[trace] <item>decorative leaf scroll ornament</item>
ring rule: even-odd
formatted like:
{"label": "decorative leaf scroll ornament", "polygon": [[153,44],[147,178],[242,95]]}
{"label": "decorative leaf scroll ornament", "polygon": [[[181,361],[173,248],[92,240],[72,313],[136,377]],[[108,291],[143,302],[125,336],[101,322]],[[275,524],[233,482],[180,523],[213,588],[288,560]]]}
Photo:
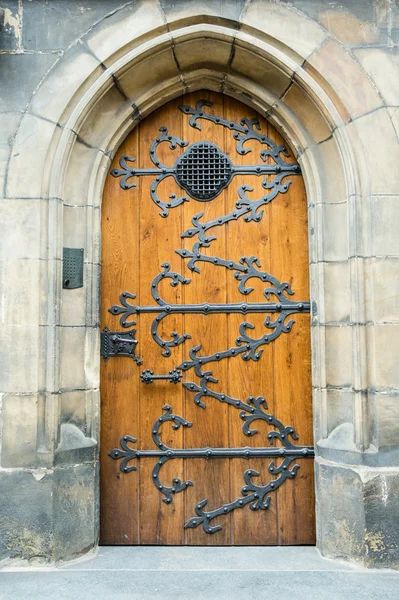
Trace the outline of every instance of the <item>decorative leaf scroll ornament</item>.
{"label": "decorative leaf scroll ornament", "polygon": [[[178,107],[184,114],[191,115],[189,123],[192,127],[200,130],[199,120],[204,119],[225,127],[235,132],[233,137],[237,140],[236,149],[238,154],[245,155],[253,150],[244,146],[247,141],[255,140],[265,147],[259,152],[262,163],[250,165],[234,165],[230,158],[212,142],[200,141],[190,146],[175,162],[173,166],[167,166],[160,161],[157,155],[157,147],[164,142],[168,142],[171,150],[187,146],[188,142],[169,134],[166,127],[160,127],[161,134],[150,146],[150,158],[154,166],[150,168],[137,168],[128,164],[136,160],[126,155],[120,158],[120,168],[111,169],[111,175],[122,178],[119,186],[126,190],[136,186],[133,178],[143,176],[154,176],[150,191],[151,198],[162,210],[160,214],[163,218],[168,216],[170,208],[175,208],[190,198],[171,194],[168,201],[161,200],[157,193],[158,185],[168,177],[173,177],[178,185],[184,189],[190,197],[198,201],[210,201],[216,198],[231,181],[235,175],[243,174],[265,176],[261,186],[269,192],[257,200],[250,200],[245,193],[254,190],[250,186],[244,185],[239,188],[235,209],[228,214],[202,225],[197,223],[203,214],[196,215],[193,219],[194,228],[186,231],[181,237],[191,237],[203,229],[202,234],[210,228],[244,216],[246,221],[260,221],[264,212],[257,209],[273,200],[278,194],[287,192],[291,180],[283,181],[284,177],[299,175],[301,171],[299,164],[286,162],[281,155],[288,158],[289,154],[283,145],[279,145],[262,133],[257,119],[242,118],[240,124],[217,117],[203,111],[204,106],[211,107],[212,103],[206,100],[200,100],[196,105],[195,109],[189,106]],[[272,175],[276,175],[270,182],[268,177]],[[265,164],[269,158],[273,164]]]}
{"label": "decorative leaf scroll ornament", "polygon": [[[260,265],[257,257],[241,257],[240,263],[185,250],[180,250],[176,252],[184,258],[190,258],[188,265],[191,270],[199,273],[199,268],[195,265],[200,262],[209,262],[216,266],[221,266],[234,271],[234,276],[239,282],[238,289],[244,295],[248,295],[254,288],[247,285],[250,279],[259,279],[263,282],[272,284],[263,291],[267,302],[250,303],[245,302],[222,304],[218,303],[188,304],[169,304],[161,297],[158,287],[162,280],[170,279],[170,285],[175,287],[179,284],[188,285],[191,280],[171,271],[170,264],[165,262],[162,266],[163,270],[155,277],[151,285],[151,292],[156,304],[152,306],[141,306],[130,304],[128,300],[135,300],[135,295],[124,291],[120,297],[120,305],[114,305],[108,311],[115,315],[120,315],[120,325],[125,328],[133,326],[137,323],[130,318],[134,315],[144,313],[156,314],[151,327],[152,338],[162,349],[163,356],[167,357],[171,355],[171,349],[183,343],[192,337],[188,333],[180,334],[174,330],[170,335],[170,340],[162,339],[158,333],[159,324],[170,314],[218,314],[239,313],[245,315],[260,313],[267,314],[264,324],[268,332],[259,338],[251,338],[247,332],[255,327],[246,320],[240,325],[235,347],[204,357],[197,356],[201,346],[195,346],[189,351],[191,361],[185,361],[177,368],[185,371],[195,366],[197,361],[201,364],[218,361],[225,358],[241,355],[244,360],[259,360],[262,353],[261,347],[268,344],[279,337],[283,333],[287,333],[291,330],[294,320],[287,318],[296,313],[310,312],[310,302],[297,302],[289,299],[285,294],[292,295],[293,293],[288,283],[281,283],[269,273],[260,270]],[[277,317],[273,321],[269,315],[277,313]],[[271,297],[275,298],[276,302],[270,301]]]}
{"label": "decorative leaf scroll ornament", "polygon": [[[242,495],[232,502],[212,510],[204,511],[209,500],[205,499],[197,504],[195,510],[197,516],[192,518],[185,524],[185,528],[195,528],[201,525],[206,533],[214,533],[222,529],[221,525],[210,525],[211,521],[249,504],[252,510],[265,510],[269,508],[271,499],[270,493],[277,490],[287,479],[294,478],[300,466],[294,462],[300,458],[310,458],[314,456],[313,446],[296,446],[288,438],[299,439],[292,427],[285,427],[276,417],[266,412],[267,406],[266,400],[262,397],[255,398],[250,397],[245,402],[225,396],[222,400],[241,410],[240,417],[244,421],[243,432],[248,436],[256,434],[258,430],[251,430],[249,425],[256,420],[266,421],[273,429],[268,434],[269,446],[258,448],[245,446],[240,448],[209,448],[173,449],[166,445],[160,437],[160,429],[163,423],[171,421],[173,429],[178,430],[182,425],[185,429],[191,427],[192,423],[173,413],[170,405],[163,406],[164,414],[155,421],[152,430],[152,437],[157,450],[137,450],[128,445],[135,443],[136,439],[130,436],[123,436],[120,442],[121,448],[115,448],[108,455],[115,460],[121,460],[120,470],[125,473],[137,470],[137,466],[129,464],[131,461],[150,457],[158,459],[152,471],[152,479],[155,486],[164,497],[163,501],[170,505],[174,495],[195,484],[190,480],[182,481],[176,476],[170,485],[165,485],[160,478],[161,467],[167,462],[177,458],[205,459],[236,458],[267,458],[282,459],[279,465],[272,459],[268,467],[271,478],[266,484],[255,484],[253,478],[259,476],[258,472],[251,469],[246,470],[244,474],[244,486],[241,491]],[[273,446],[275,440],[280,442],[279,446]],[[213,395],[216,399],[218,394]]]}

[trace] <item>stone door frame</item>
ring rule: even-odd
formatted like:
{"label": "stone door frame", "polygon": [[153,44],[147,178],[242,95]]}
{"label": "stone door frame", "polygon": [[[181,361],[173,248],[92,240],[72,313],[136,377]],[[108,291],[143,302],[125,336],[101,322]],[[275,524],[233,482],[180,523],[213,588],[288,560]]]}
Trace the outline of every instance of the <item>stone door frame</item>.
{"label": "stone door frame", "polygon": [[[356,466],[365,463],[363,451],[370,448],[370,368],[375,352],[371,329],[366,332],[370,296],[364,274],[364,258],[367,254],[368,200],[376,185],[371,178],[370,160],[364,152],[371,125],[355,126],[362,110],[367,111],[375,90],[359,66],[348,54],[342,57],[346,67],[360,81],[367,100],[362,108],[354,90],[335,89],[328,59],[311,62],[321,46],[341,47],[322,27],[288,7],[279,6],[276,20],[267,2],[256,2],[236,21],[206,11],[199,16],[183,10],[165,18],[155,2],[143,2],[127,14],[120,10],[116,26],[112,17],[97,24],[80,41],[76,41],[42,81],[20,123],[10,162],[6,193],[9,198],[36,199],[40,208],[39,238],[42,261],[40,272],[40,322],[37,331],[42,341],[35,357],[38,367],[33,384],[38,389],[35,464],[56,474],[58,468],[68,468],[72,481],[86,465],[84,484],[91,493],[74,496],[71,511],[73,526],[61,525],[54,512],[54,525],[68,541],[49,552],[54,560],[69,559],[96,546],[98,535],[98,461],[99,395],[100,211],[104,183],[115,150],[138,122],[160,105],[190,90],[209,89],[231,95],[268,118],[295,151],[305,179],[309,211],[309,243],[312,311],[312,366],[316,481],[318,546],[328,557],[345,554],[339,531],[343,518],[351,518],[352,500],[341,499],[336,509],[327,503],[334,494],[334,479],[341,471],[348,485],[359,479]],[[62,247],[85,248],[85,286],[78,290],[63,290],[62,285]],[[68,406],[81,409],[81,425],[68,421]],[[362,523],[352,534],[354,547],[364,535]],[[361,501],[361,490],[353,491],[355,506]],[[355,557],[361,561],[365,551],[362,546]],[[54,495],[61,493],[54,478]],[[87,512],[88,497],[94,510]]]}

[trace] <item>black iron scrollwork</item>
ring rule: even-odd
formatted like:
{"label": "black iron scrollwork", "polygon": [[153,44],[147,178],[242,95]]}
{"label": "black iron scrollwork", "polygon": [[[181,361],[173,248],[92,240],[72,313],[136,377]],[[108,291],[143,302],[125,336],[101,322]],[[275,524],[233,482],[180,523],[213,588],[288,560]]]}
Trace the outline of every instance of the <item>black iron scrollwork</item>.
{"label": "black iron scrollwork", "polygon": [[[123,436],[120,441],[121,447],[113,449],[108,455],[115,460],[121,460],[120,469],[124,474],[137,470],[137,466],[129,464],[131,460],[153,457],[158,459],[153,469],[152,476],[155,487],[164,495],[163,501],[168,504],[172,502],[174,494],[178,493],[193,485],[193,481],[187,480],[182,482],[178,477],[174,478],[171,485],[166,485],[160,481],[160,472],[163,465],[170,460],[178,458],[210,459],[231,458],[273,458],[283,460],[278,466],[273,460],[269,463],[268,470],[273,479],[262,485],[257,485],[251,480],[260,474],[250,468],[244,472],[245,486],[241,489],[242,496],[234,501],[212,510],[203,511],[209,500],[205,499],[197,504],[195,511],[197,516],[192,518],[185,524],[185,528],[194,528],[201,525],[206,533],[214,533],[222,529],[221,525],[210,526],[212,520],[249,504],[252,510],[269,509],[271,498],[269,494],[277,489],[289,478],[294,478],[299,467],[294,461],[300,458],[310,458],[314,456],[314,449],[310,446],[297,446],[290,441],[289,436],[297,441],[298,437],[292,427],[286,427],[273,415],[266,412],[267,404],[263,397],[255,398],[249,397],[247,403],[225,396],[224,401],[241,410],[240,416],[244,421],[243,430],[246,435],[254,435],[257,431],[250,428],[250,424],[257,419],[265,420],[273,429],[268,433],[269,446],[258,448],[245,446],[240,448],[209,448],[173,449],[163,443],[160,434],[160,429],[163,423],[171,421],[173,429],[178,430],[181,426],[190,428],[193,424],[180,416],[173,413],[170,405],[164,405],[164,414],[155,421],[152,430],[152,438],[158,450],[137,450],[128,445],[138,441],[130,436]],[[275,439],[282,445],[273,447]],[[198,393],[202,393],[199,388]]]}
{"label": "black iron scrollwork", "polygon": [[133,315],[143,313],[158,313],[153,322],[151,329],[151,334],[154,340],[163,350],[162,354],[166,357],[170,356],[172,347],[178,346],[191,336],[189,334],[179,335],[176,331],[172,332],[170,336],[172,339],[168,341],[162,339],[158,333],[158,325],[168,315],[174,313],[184,314],[184,305],[169,305],[160,295],[158,289],[159,283],[165,279],[171,279],[170,284],[173,288],[179,284],[188,284],[190,280],[177,273],[171,271],[169,262],[161,265],[163,270],[155,277],[151,285],[151,294],[158,306],[139,306],[130,304],[128,300],[134,300],[136,296],[128,292],[123,292],[120,297],[121,304],[112,306],[108,311],[115,315],[121,315],[120,320],[121,326],[126,328],[135,325],[135,321],[128,319]]}
{"label": "black iron scrollwork", "polygon": [[[244,485],[237,499],[211,510],[206,510],[208,499],[202,500],[195,506],[195,515],[185,524],[186,528],[202,527],[206,533],[214,533],[222,529],[221,524],[212,525],[215,519],[247,505],[253,510],[266,510],[270,507],[271,494],[287,480],[295,477],[299,466],[295,460],[314,457],[314,447],[296,445],[291,441],[299,439],[292,426],[286,426],[267,410],[266,398],[249,396],[245,401],[214,391],[209,385],[218,382],[206,365],[239,355],[245,360],[259,361],[264,346],[291,330],[294,323],[291,315],[310,312],[310,302],[304,301],[296,302],[289,298],[294,293],[289,284],[262,270],[257,256],[241,257],[238,262],[204,254],[202,248],[209,248],[215,236],[209,236],[209,231],[236,219],[259,222],[263,216],[263,208],[279,194],[287,192],[291,181],[285,177],[300,174],[300,166],[283,160],[290,156],[283,145],[278,145],[262,133],[257,119],[242,119],[240,124],[206,113],[203,108],[213,104],[201,99],[195,107],[181,106],[180,110],[190,117],[190,126],[201,130],[199,120],[204,119],[233,131],[238,153],[244,155],[252,150],[244,145],[250,140],[257,140],[262,146],[260,153],[262,164],[238,166],[214,144],[202,141],[192,145],[170,167],[161,163],[157,156],[158,145],[167,141],[171,149],[187,146],[187,142],[169,134],[167,128],[161,128],[161,135],[151,144],[150,155],[155,168],[136,169],[126,163],[136,160],[125,155],[120,161],[120,168],[110,171],[113,176],[122,177],[120,185],[124,190],[136,186],[130,179],[139,176],[154,176],[150,192],[152,200],[162,209],[161,215],[166,218],[169,210],[190,199],[186,196],[170,195],[170,202],[163,202],[157,195],[158,184],[170,175],[193,198],[200,201],[211,201],[228,185],[237,173],[265,176],[262,185],[266,192],[260,199],[250,199],[246,193],[253,191],[247,184],[240,187],[234,209],[230,213],[202,223],[203,212],[192,217],[192,227],[181,234],[182,238],[198,238],[192,249],[175,250],[186,262],[192,272],[199,274],[201,263],[209,263],[216,267],[223,267],[233,272],[241,295],[248,296],[254,289],[251,284],[258,280],[264,284],[264,302],[181,304],[168,303],[160,296],[159,285],[162,280],[169,280],[172,286],[189,284],[191,280],[172,270],[169,263],[163,263],[161,272],[152,280],[151,291],[155,304],[151,306],[134,306],[135,295],[126,291],[121,294],[120,303],[110,307],[109,312],[120,317],[121,327],[127,328],[135,326],[134,315],[151,312],[155,315],[151,328],[152,339],[161,347],[163,356],[170,357],[172,348],[183,343],[192,336],[174,331],[166,341],[158,333],[158,325],[170,314],[267,314],[264,323],[266,332],[258,338],[248,335],[255,326],[246,320],[241,323],[235,345],[208,356],[200,356],[201,344],[189,349],[189,358],[167,374],[156,375],[148,368],[141,373],[141,381],[147,385],[161,379],[175,384],[181,382],[183,372],[192,369],[200,383],[185,381],[182,386],[194,394],[194,403],[205,410],[208,397],[239,410],[244,435],[253,436],[259,432],[253,425],[256,421],[266,422],[270,429],[267,435],[268,445],[262,447],[173,449],[163,443],[160,432],[163,423],[170,422],[175,429],[192,427],[192,423],[173,413],[169,404],[164,407],[164,414],[155,421],[151,432],[156,450],[135,449],[130,446],[137,440],[130,436],[123,436],[119,446],[108,454],[114,459],[121,460],[120,468],[125,474],[138,469],[131,461],[148,457],[157,458],[152,474],[154,484],[164,497],[163,502],[170,504],[174,495],[194,484],[175,477],[170,485],[165,485],[160,478],[161,467],[167,462],[176,458],[212,459],[225,458],[270,458],[268,469],[270,480],[256,484],[257,471],[248,468],[243,475]],[[122,334],[105,331],[102,338],[102,354],[105,360],[112,355],[132,356],[139,365],[141,361],[135,354],[135,330]]]}
{"label": "black iron scrollwork", "polygon": [[[240,124],[210,114],[203,110],[203,106],[212,107],[213,103],[207,100],[202,99],[197,102],[195,109],[187,105],[178,106],[184,114],[191,115],[189,122],[190,126],[201,131],[201,127],[198,122],[200,120],[207,120],[213,122],[214,124],[223,126],[235,132],[233,135],[237,142],[236,149],[239,154],[244,155],[252,151],[250,148],[244,148],[244,144],[250,140],[255,140],[268,147],[261,150],[260,155],[261,159],[265,162],[268,157],[272,158],[275,163],[282,169],[287,167],[287,163],[280,156],[282,153],[287,158],[290,156],[284,145],[278,145],[272,140],[261,132],[261,128],[257,118],[249,119],[245,117],[241,119]],[[295,166],[299,165],[288,164],[291,169]]]}
{"label": "black iron scrollwork", "polygon": [[[141,306],[130,304],[128,300],[135,300],[135,295],[124,291],[120,297],[121,304],[112,306],[108,311],[115,315],[120,315],[120,325],[125,328],[137,324],[129,318],[138,313],[157,313],[151,328],[151,334],[154,340],[162,349],[163,356],[170,356],[171,350],[192,337],[186,333],[180,335],[175,330],[170,334],[171,340],[163,340],[158,333],[159,323],[170,314],[220,314],[239,313],[245,315],[257,313],[279,314],[273,321],[268,315],[263,323],[269,332],[258,338],[252,338],[247,332],[255,327],[249,322],[244,320],[239,329],[240,336],[236,340],[236,346],[207,357],[196,357],[201,347],[197,345],[190,350],[191,361],[183,361],[178,369],[186,370],[195,366],[196,361],[203,364],[239,355],[245,360],[259,360],[262,352],[259,348],[270,343],[282,334],[290,331],[294,322],[292,319],[286,321],[292,314],[310,312],[310,302],[294,302],[285,295],[294,295],[288,283],[279,281],[267,272],[261,270],[257,257],[241,257],[240,262],[226,260],[213,256],[205,256],[199,251],[199,247],[194,246],[194,251],[180,250],[176,252],[184,258],[189,258],[188,267],[195,272],[200,273],[197,263],[208,262],[234,271],[234,277],[239,281],[238,288],[243,295],[248,295],[255,288],[248,286],[249,279],[258,279],[271,285],[263,291],[267,302],[250,303],[246,302],[236,303],[168,304],[160,295],[158,288],[160,282],[164,279],[170,279],[173,287],[180,283],[186,285],[192,281],[171,270],[169,262],[162,265],[163,270],[154,279],[151,285],[152,295],[157,304],[153,306]],[[270,302],[271,295],[275,297],[277,302]]]}
{"label": "black iron scrollwork", "polygon": [[[299,175],[301,171],[299,164],[286,162],[281,155],[288,158],[289,154],[283,145],[279,145],[262,133],[257,119],[242,118],[240,124],[217,117],[203,111],[204,106],[211,107],[213,103],[200,99],[195,109],[189,106],[179,106],[183,114],[191,115],[190,126],[201,130],[198,120],[204,119],[225,127],[235,132],[234,137],[237,141],[236,149],[238,154],[245,155],[252,150],[243,146],[249,140],[257,140],[264,147],[260,152],[261,164],[247,165],[234,165],[229,157],[211,142],[201,141],[190,146],[175,162],[173,166],[168,166],[161,163],[157,155],[157,146],[163,142],[168,142],[171,149],[188,146],[188,142],[169,134],[166,127],[160,127],[161,134],[150,146],[150,156],[155,168],[137,168],[127,164],[136,160],[126,155],[120,158],[120,168],[111,169],[111,176],[122,177],[120,185],[123,189],[129,189],[137,185],[130,179],[141,176],[155,176],[150,189],[151,199],[162,209],[161,216],[168,217],[169,209],[177,206],[190,199],[186,196],[170,195],[170,202],[161,201],[157,193],[157,188],[164,179],[171,177],[194,199],[200,201],[210,201],[217,197],[231,181],[235,175],[242,174],[265,176],[261,186],[269,192],[257,200],[252,200],[245,194],[253,189],[245,184],[238,189],[239,200],[235,203],[235,209],[228,214],[203,224],[198,221],[203,215],[198,213],[192,220],[194,226],[183,233],[181,237],[192,237],[197,233],[201,234],[200,240],[206,241],[205,232],[214,227],[242,217],[247,221],[260,221],[264,213],[260,208],[273,200],[278,194],[287,192],[291,180],[282,181],[285,177]],[[268,158],[272,160],[272,164],[265,164]],[[267,178],[271,175],[276,175],[271,181]]]}
{"label": "black iron scrollwork", "polygon": [[169,167],[161,162],[157,155],[157,149],[159,145],[164,142],[168,142],[171,150],[175,149],[177,146],[184,147],[189,143],[175,136],[169,135],[167,127],[160,127],[161,135],[151,144],[150,151],[150,156],[155,168],[150,168],[142,169],[131,167],[126,162],[135,162],[136,159],[126,155],[120,159],[120,169],[115,168],[111,170],[111,175],[115,177],[122,177],[120,184],[122,189],[126,190],[137,186],[135,182],[128,182],[132,177],[153,175],[155,178],[151,185],[150,192],[151,198],[155,204],[162,208],[161,217],[167,217],[169,213],[169,208],[173,208],[178,206],[189,199],[184,196],[180,197],[171,193],[169,202],[165,202],[160,199],[157,194],[157,189],[160,183],[166,178],[171,176],[175,177],[175,167]]}

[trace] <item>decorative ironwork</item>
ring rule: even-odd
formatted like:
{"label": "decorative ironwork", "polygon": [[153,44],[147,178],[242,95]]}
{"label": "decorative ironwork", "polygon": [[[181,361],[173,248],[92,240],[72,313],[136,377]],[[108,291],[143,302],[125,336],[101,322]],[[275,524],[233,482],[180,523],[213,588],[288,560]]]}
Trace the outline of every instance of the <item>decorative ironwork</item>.
{"label": "decorative ironwork", "polygon": [[[114,305],[108,311],[115,315],[120,315],[120,323],[123,328],[134,326],[137,322],[130,320],[133,315],[143,313],[157,313],[151,328],[151,334],[154,340],[163,350],[162,354],[166,357],[171,356],[171,348],[178,346],[191,337],[187,332],[181,335],[175,331],[170,334],[171,340],[163,340],[158,333],[158,327],[161,321],[170,314],[221,314],[238,313],[242,314],[267,313],[278,313],[278,317],[272,321],[268,315],[263,323],[270,332],[256,339],[250,337],[246,331],[255,327],[245,320],[239,327],[240,336],[236,340],[236,346],[208,357],[195,358],[201,346],[196,346],[190,350],[191,361],[185,361],[177,368],[184,370],[191,368],[197,359],[202,364],[241,354],[244,360],[258,360],[262,352],[259,348],[291,330],[294,321],[286,319],[293,314],[310,312],[310,302],[295,302],[287,298],[285,294],[294,295],[288,283],[279,281],[267,272],[260,270],[260,264],[257,257],[241,257],[240,263],[185,250],[178,251],[182,257],[190,259],[188,263],[190,269],[199,273],[198,262],[209,262],[216,266],[222,266],[234,271],[234,276],[239,282],[238,289],[245,296],[255,289],[246,285],[250,279],[255,278],[272,285],[264,289],[264,295],[268,302],[248,303],[249,302],[224,304],[218,303],[188,304],[168,304],[160,295],[158,288],[160,282],[164,279],[170,279],[173,287],[180,283],[186,285],[192,281],[170,270],[170,263],[162,263],[163,270],[154,279],[151,285],[151,293],[157,305],[151,306],[141,306],[130,304],[128,300],[134,300],[136,296],[128,292],[123,292],[120,297],[120,305]],[[272,295],[276,298],[277,302],[269,302]]]}
{"label": "decorative ironwork", "polygon": [[150,156],[151,160],[155,166],[155,168],[140,169],[129,167],[125,161],[134,162],[135,158],[124,156],[120,159],[120,169],[115,169],[111,170],[111,175],[115,177],[122,177],[120,184],[121,188],[126,190],[137,186],[134,182],[129,183],[128,180],[133,177],[153,175],[155,178],[151,185],[150,192],[151,199],[162,209],[161,216],[166,218],[169,213],[169,208],[173,208],[188,200],[186,196],[179,197],[174,194],[170,195],[170,202],[165,202],[160,199],[157,194],[158,185],[165,179],[171,176],[175,177],[175,167],[169,167],[161,162],[157,155],[157,147],[164,142],[169,142],[169,146],[173,151],[177,146],[184,147],[189,143],[177,137],[169,135],[167,127],[160,127],[161,135],[150,145]]}
{"label": "decorative ironwork", "polygon": [[132,330],[128,332],[112,332],[106,327],[101,334],[101,355],[105,361],[114,356],[123,356],[132,358],[138,365],[141,365],[143,361],[135,354],[135,349],[138,342],[135,338],[136,330]]}
{"label": "decorative ironwork", "polygon": [[300,165],[293,165],[283,160],[280,155],[281,154],[288,158],[290,156],[284,145],[278,145],[272,140],[261,132],[261,128],[257,118],[242,118],[239,124],[208,113],[203,110],[203,106],[212,107],[213,103],[207,100],[202,99],[197,102],[195,109],[187,105],[178,106],[185,115],[191,115],[189,122],[190,126],[201,131],[201,127],[198,123],[199,120],[207,120],[213,122],[214,124],[223,126],[235,132],[232,137],[237,140],[236,149],[238,154],[244,155],[252,151],[250,148],[244,148],[244,144],[250,140],[255,140],[268,147],[261,150],[260,155],[261,159],[265,162],[269,156],[279,167],[284,168],[288,165],[292,168]]}
{"label": "decorative ironwork", "polygon": [[[252,139],[261,144],[260,158],[263,164],[237,165],[213,143],[204,141],[193,144],[170,167],[161,163],[157,155],[158,145],[167,141],[171,150],[189,145],[185,140],[169,135],[165,126],[160,129],[161,135],[151,144],[150,155],[154,167],[145,169],[134,168],[126,163],[136,160],[126,155],[120,159],[120,169],[111,170],[113,177],[122,177],[120,184],[124,190],[136,186],[130,179],[142,176],[154,176],[150,191],[151,199],[162,209],[161,216],[168,217],[169,210],[190,199],[186,196],[171,195],[169,203],[162,201],[157,194],[158,185],[167,177],[173,177],[192,199],[205,202],[215,199],[237,174],[264,176],[262,186],[266,193],[255,201],[246,194],[254,190],[246,184],[240,187],[234,209],[229,213],[207,222],[201,222],[203,212],[192,217],[192,227],[181,234],[182,238],[198,238],[192,249],[175,250],[187,263],[189,270],[199,274],[201,261],[233,271],[240,293],[247,297],[253,290],[250,280],[259,280],[266,285],[263,291],[266,302],[210,303],[177,305],[166,302],[159,293],[159,283],[167,278],[172,286],[189,284],[191,280],[172,270],[169,263],[162,264],[162,271],[152,280],[151,291],[155,304],[151,306],[133,305],[135,295],[126,291],[121,294],[119,303],[108,309],[114,315],[119,315],[122,328],[134,327],[133,315],[152,312],[155,316],[151,328],[151,335],[166,357],[170,356],[172,348],[183,343],[192,336],[174,331],[166,341],[158,334],[159,323],[169,314],[266,314],[264,325],[268,331],[259,338],[253,338],[248,334],[254,327],[248,320],[241,323],[235,346],[208,356],[200,356],[201,344],[189,349],[189,358],[167,374],[156,375],[149,368],[141,373],[141,381],[147,385],[161,379],[176,384],[182,380],[183,371],[193,370],[200,383],[184,382],[183,386],[194,395],[194,404],[206,409],[206,399],[210,398],[238,409],[244,435],[253,436],[259,432],[252,426],[256,420],[266,422],[270,428],[267,447],[209,448],[171,448],[162,441],[160,430],[163,423],[170,422],[174,430],[191,427],[192,423],[173,413],[169,405],[164,406],[164,414],[154,422],[152,436],[156,449],[146,450],[131,448],[136,438],[126,435],[120,441],[120,447],[108,453],[114,460],[121,460],[120,468],[125,474],[138,469],[130,461],[148,457],[157,459],[151,475],[166,504],[171,503],[174,495],[193,485],[192,481],[174,478],[171,485],[165,485],[160,478],[161,467],[167,462],[176,458],[208,459],[229,458],[255,458],[280,459],[281,463],[271,459],[268,466],[270,480],[259,485],[253,481],[260,473],[248,468],[243,475],[245,484],[238,499],[211,510],[204,510],[209,500],[203,499],[195,506],[195,515],[185,525],[186,529],[201,526],[206,533],[214,533],[223,528],[212,521],[248,504],[253,511],[269,509],[272,493],[287,480],[295,477],[299,466],[295,461],[301,458],[313,458],[314,447],[295,445],[291,440],[299,440],[296,432],[268,412],[265,398],[249,396],[245,401],[215,391],[208,386],[217,382],[211,371],[205,369],[208,364],[240,355],[245,360],[259,360],[264,346],[291,330],[294,320],[289,318],[294,314],[310,312],[310,303],[306,301],[295,302],[288,297],[294,293],[288,283],[281,282],[261,268],[258,258],[254,256],[240,258],[239,262],[202,254],[202,248],[209,247],[215,236],[209,236],[209,230],[237,219],[259,222],[263,216],[263,208],[279,194],[287,192],[291,182],[286,176],[301,174],[300,165],[283,160],[290,156],[283,145],[278,145],[262,133],[257,119],[241,119],[240,124],[206,113],[203,108],[212,106],[211,102],[200,100],[195,107],[179,106],[180,110],[190,117],[190,126],[200,130],[199,120],[204,119],[233,130],[237,153],[243,155],[252,151],[244,145]],[[111,355],[131,355],[139,365],[142,361],[135,356],[135,330],[129,332],[130,338],[106,330],[102,335],[102,354],[106,360]]]}
{"label": "decorative ironwork", "polygon": [[[259,221],[262,217],[263,211],[258,212],[259,208],[272,200],[279,194],[287,191],[291,181],[281,182],[287,175],[299,175],[301,171],[299,164],[286,162],[281,156],[290,157],[284,145],[279,145],[261,132],[258,120],[243,118],[240,124],[211,115],[202,110],[204,106],[212,107],[212,102],[200,100],[194,109],[188,106],[180,106],[179,109],[185,114],[191,115],[190,126],[201,130],[198,120],[205,119],[234,131],[234,137],[237,141],[236,150],[238,154],[244,155],[251,152],[251,148],[243,148],[246,141],[255,140],[265,147],[260,152],[260,158],[264,164],[269,157],[274,164],[234,165],[230,158],[214,144],[206,141],[200,141],[190,146],[175,162],[173,166],[167,166],[160,161],[157,155],[157,147],[164,142],[168,142],[170,149],[187,146],[188,142],[169,134],[166,127],[160,127],[161,134],[150,146],[150,158],[156,168],[138,168],[127,164],[136,160],[126,155],[120,158],[120,168],[111,169],[111,175],[122,178],[119,186],[126,190],[136,186],[136,182],[130,182],[131,178],[143,176],[155,176],[150,189],[151,199],[162,209],[160,216],[167,217],[171,209],[190,199],[185,196],[170,195],[170,202],[163,202],[157,194],[158,185],[167,177],[172,177],[194,200],[209,201],[217,197],[231,181],[235,175],[242,174],[265,176],[262,184],[263,188],[271,191],[257,200],[251,200],[245,194],[253,189],[245,184],[238,189],[239,199],[236,203],[234,212],[204,224],[199,224],[198,221],[202,214],[196,215],[193,219],[194,228],[187,230],[181,237],[191,237],[201,231],[203,235],[210,228],[244,216],[246,221],[254,220]],[[267,177],[271,175],[276,175],[270,182]]]}
{"label": "decorative ironwork", "polygon": [[141,372],[141,381],[146,384],[150,384],[158,380],[163,380],[168,381],[171,383],[176,384],[180,382],[182,378],[182,372],[176,369],[170,370],[168,374],[162,375],[154,375],[154,371],[148,369]]}
{"label": "decorative ironwork", "polygon": [[200,201],[208,201],[213,199],[219,195],[222,190],[229,184],[234,174],[234,167],[229,157],[220,150],[215,144],[208,142],[199,142],[190,146],[188,150],[177,160],[175,165],[176,173],[176,180],[189,194],[193,198]]}
{"label": "decorative ironwork", "polygon": [[[310,458],[314,456],[314,449],[310,446],[298,446],[292,443],[289,437],[297,441],[298,437],[293,428],[284,426],[274,415],[266,412],[267,404],[263,397],[249,397],[246,403],[226,396],[224,401],[241,410],[240,416],[243,421],[243,433],[248,436],[256,434],[258,430],[250,429],[250,425],[256,420],[266,421],[273,429],[268,434],[269,446],[259,448],[246,446],[239,448],[210,448],[172,449],[161,440],[160,429],[163,423],[171,421],[173,429],[177,430],[182,426],[188,428],[193,424],[180,416],[173,413],[170,405],[163,406],[164,414],[155,421],[152,430],[152,437],[157,450],[135,450],[128,445],[137,442],[136,438],[126,435],[120,439],[121,448],[115,448],[108,455],[115,460],[121,460],[120,469],[124,474],[138,469],[135,465],[129,465],[130,461],[149,457],[158,459],[152,471],[152,478],[155,486],[164,496],[163,501],[168,504],[172,503],[173,495],[182,491],[193,484],[191,480],[182,481],[177,477],[173,479],[171,487],[160,481],[160,470],[165,463],[176,458],[210,459],[227,458],[279,458],[283,461],[277,466],[273,460],[269,463],[268,470],[271,476],[277,476],[263,485],[257,485],[251,480],[260,474],[250,468],[244,472],[245,486],[241,489],[242,496],[229,503],[210,511],[203,511],[208,501],[206,498],[198,503],[195,509],[197,516],[192,518],[185,524],[185,528],[194,528],[201,525],[206,533],[215,533],[223,528],[219,525],[211,526],[210,522],[214,519],[250,504],[252,510],[269,509],[271,499],[269,494],[279,488],[286,479],[295,477],[299,464],[291,464],[298,458]],[[278,447],[273,447],[275,439],[282,444]]]}

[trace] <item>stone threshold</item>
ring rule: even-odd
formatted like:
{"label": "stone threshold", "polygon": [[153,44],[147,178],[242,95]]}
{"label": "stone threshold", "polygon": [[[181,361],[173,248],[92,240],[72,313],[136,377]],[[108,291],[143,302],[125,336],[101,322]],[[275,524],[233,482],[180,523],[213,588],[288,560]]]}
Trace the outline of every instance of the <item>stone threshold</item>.
{"label": "stone threshold", "polygon": [[172,600],[240,600],[247,598],[286,600],[375,600],[399,597],[399,572],[383,570],[370,570],[323,558],[315,547],[100,547],[96,556],[58,567],[36,568],[5,567],[0,574],[0,599],[23,598],[46,600],[69,600],[74,597],[83,600],[113,600],[124,598],[131,600],[153,600],[174,598]]}

